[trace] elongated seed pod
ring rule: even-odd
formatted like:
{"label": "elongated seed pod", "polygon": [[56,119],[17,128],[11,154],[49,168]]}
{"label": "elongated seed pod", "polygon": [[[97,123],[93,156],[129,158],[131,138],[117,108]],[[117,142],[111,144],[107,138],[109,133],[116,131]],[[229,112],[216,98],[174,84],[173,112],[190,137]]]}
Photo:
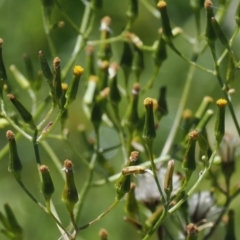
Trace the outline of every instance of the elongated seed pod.
{"label": "elongated seed pod", "polygon": [[48,201],[52,198],[51,197],[54,192],[54,187],[53,182],[50,175],[48,167],[44,165],[43,165],[39,167],[39,170],[41,174],[41,191],[43,194],[46,201]]}
{"label": "elongated seed pod", "polygon": [[17,147],[15,139],[15,136],[13,132],[9,130],[6,132],[6,136],[9,142],[9,158],[8,167],[8,171],[12,173],[14,177],[18,180],[21,180],[21,176],[22,166],[21,161],[18,154]]}
{"label": "elongated seed pod", "polygon": [[168,38],[171,38],[173,36],[171,26],[170,27],[170,22],[167,10],[167,3],[165,1],[161,0],[160,0],[157,5],[158,9],[159,9],[161,14],[162,26],[164,35]]}
{"label": "elongated seed pod", "polygon": [[80,79],[84,71],[84,69],[80,66],[78,65],[74,67],[73,72],[73,77],[69,85],[65,97],[66,95],[66,101],[65,108],[67,108],[76,98],[78,90],[78,86],[79,86]]}
{"label": "elongated seed pod", "polygon": [[155,125],[154,123],[153,106],[153,99],[151,98],[147,98],[144,100],[145,112],[145,121],[144,125],[143,132],[142,136],[145,141],[150,143],[151,142],[155,139],[156,135]]}
{"label": "elongated seed pod", "polygon": [[28,111],[18,99],[12,94],[8,94],[8,97],[13,104],[16,109],[21,116],[24,122],[28,124],[34,129],[36,129],[36,126],[33,120],[32,114]]}
{"label": "elongated seed pod", "polygon": [[225,133],[225,108],[227,104],[227,101],[224,99],[219,99],[216,103],[218,107],[218,109],[216,118],[214,131],[216,140],[218,145],[220,144]]}
{"label": "elongated seed pod", "polygon": [[62,199],[63,203],[66,205],[68,211],[71,213],[73,212],[74,205],[78,202],[79,198],[78,197],[78,193],[75,185],[73,173],[73,165],[71,161],[69,160],[65,160],[64,162],[64,166],[63,170],[65,171],[65,177],[66,175],[65,183],[62,195]]}
{"label": "elongated seed pod", "polygon": [[182,164],[182,168],[187,172],[191,173],[196,169],[195,152],[196,141],[197,141],[199,135],[198,131],[194,130],[189,133],[189,138],[186,150],[184,156],[184,158]]}

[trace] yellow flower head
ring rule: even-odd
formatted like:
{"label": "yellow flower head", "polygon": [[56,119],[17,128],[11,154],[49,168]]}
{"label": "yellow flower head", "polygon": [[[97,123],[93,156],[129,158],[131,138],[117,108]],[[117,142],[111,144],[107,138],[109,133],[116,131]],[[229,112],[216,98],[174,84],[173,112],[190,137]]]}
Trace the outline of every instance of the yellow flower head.
{"label": "yellow flower head", "polygon": [[78,65],[74,67],[73,72],[75,76],[81,76],[83,74],[84,70],[80,65]]}
{"label": "yellow flower head", "polygon": [[154,102],[152,98],[146,98],[144,101],[144,105],[147,106],[153,106]]}
{"label": "yellow flower head", "polygon": [[61,83],[62,90],[65,91],[68,89],[68,84],[66,83]]}
{"label": "yellow flower head", "polygon": [[167,4],[166,3],[165,1],[161,0],[160,0],[157,5],[157,6],[159,9],[164,8],[165,8]]}
{"label": "yellow flower head", "polygon": [[227,104],[227,100],[223,99],[219,99],[219,101],[218,99],[216,103],[218,107],[225,107]]}

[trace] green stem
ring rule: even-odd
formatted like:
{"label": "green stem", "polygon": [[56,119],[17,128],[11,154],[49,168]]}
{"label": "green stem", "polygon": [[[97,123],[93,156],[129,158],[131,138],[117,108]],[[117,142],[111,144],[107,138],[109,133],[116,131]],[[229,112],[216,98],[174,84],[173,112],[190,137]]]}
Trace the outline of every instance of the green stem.
{"label": "green stem", "polygon": [[210,48],[213,58],[215,66],[216,76],[220,86],[223,92],[225,98],[228,99],[228,104],[227,104],[232,118],[236,128],[239,136],[240,136],[240,128],[235,112],[232,104],[231,99],[228,94],[226,88],[225,90],[225,85],[221,77],[220,72],[219,65],[217,63],[217,59],[216,55],[215,48],[214,46],[210,46]]}
{"label": "green stem", "polygon": [[170,132],[164,146],[160,156],[164,156],[164,155],[168,154],[176,135],[180,124],[182,113],[184,109],[185,108],[189,93],[191,84],[193,80],[193,75],[196,67],[193,65],[191,65],[189,69],[186,81],[180,102],[177,113],[174,119],[175,119]]}
{"label": "green stem", "polygon": [[80,154],[79,150],[75,150],[77,149],[72,145],[70,141],[64,137],[61,139],[65,141],[65,142],[71,150],[73,152],[74,152],[79,159],[85,166],[89,167],[89,164],[87,160]]}
{"label": "green stem", "polygon": [[43,23],[46,36],[50,50],[52,58],[53,57],[57,56],[56,50],[51,36],[50,29],[50,15],[48,11],[48,10],[43,7],[42,6],[42,11]]}
{"label": "green stem", "polygon": [[149,231],[146,235],[142,240],[146,240],[150,238],[153,234],[159,227],[163,221],[166,217],[168,213],[167,208],[167,206],[165,206],[163,211],[159,219],[152,229],[150,230]]}
{"label": "green stem", "polygon": [[62,170],[62,164],[61,164],[59,159],[53,150],[50,146],[46,141],[42,141],[41,144],[50,157],[51,161],[52,160],[56,167],[62,178],[65,179],[65,175],[63,171]]}
{"label": "green stem", "polygon": [[3,99],[1,99],[1,111],[0,116],[1,116],[6,119],[9,123],[14,128],[19,132],[25,137],[29,140],[32,141],[32,137],[25,132],[24,130],[17,125],[16,124],[15,122],[10,119],[12,118],[9,118],[5,110],[4,105]]}
{"label": "green stem", "polygon": [[[237,36],[239,31],[239,27],[237,26],[235,29],[235,30],[229,42],[229,46],[232,46],[234,40]],[[217,65],[221,65],[220,64],[223,60],[229,51],[226,49],[224,51],[217,61]]]}
{"label": "green stem", "polygon": [[[62,224],[59,220],[58,217],[56,217],[53,213],[51,209],[51,202],[50,200],[45,202],[46,203],[46,207],[49,214],[53,219],[56,223],[60,231],[61,231],[62,237],[66,239],[66,240],[73,239],[73,238],[67,231],[67,230]],[[68,238],[67,239],[63,236],[66,235]]]}
{"label": "green stem", "polygon": [[47,207],[44,207],[41,203],[37,201],[35,197],[30,193],[21,180],[17,180],[18,184],[20,185],[23,190],[31,200],[35,202],[43,211],[51,215],[51,217],[53,217],[55,222],[60,226],[65,233],[69,236],[69,235],[66,230],[62,225],[58,219],[52,214],[50,209],[50,205],[47,205]]}
{"label": "green stem", "polygon": [[126,146],[127,150],[127,155],[130,156],[132,150],[132,146],[133,134],[134,131],[133,130],[130,126],[129,128],[129,133]]}
{"label": "green stem", "polygon": [[[97,152],[93,155],[89,166],[90,172],[89,178],[88,178],[82,191],[81,198],[80,203],[79,201],[77,216],[78,216],[81,210],[84,198],[85,198],[87,193],[89,189],[90,184],[92,180],[94,171],[95,163],[96,162],[99,150],[99,133],[97,129],[95,129],[96,139],[96,146],[95,148]],[[98,221],[102,218],[110,211],[116,206],[119,201],[120,200],[116,199],[115,200],[111,206],[104,212],[95,219],[82,227],[78,228],[78,232],[79,231],[88,227],[94,223]]]}
{"label": "green stem", "polygon": [[80,194],[80,198],[76,205],[76,209],[77,209],[75,216],[76,214],[76,221],[78,220],[83,206],[83,204],[88,192],[90,189],[90,185],[92,181],[94,172],[94,168],[97,157],[97,153],[94,153],[92,156],[91,163],[90,161],[89,168],[89,174],[88,178],[85,183],[82,189]]}
{"label": "green stem", "polygon": [[76,233],[78,231],[78,227],[75,219],[74,216],[73,212],[69,212],[70,219]]}
{"label": "green stem", "polygon": [[160,67],[161,66],[155,65],[154,71],[151,78],[149,79],[146,85],[146,87],[145,85],[141,92],[141,96],[142,95],[148,91],[148,90],[152,88],[155,80],[158,74]]}
{"label": "green stem", "polygon": [[40,157],[38,144],[36,140],[37,140],[38,132],[37,128],[34,133],[33,141],[34,151],[36,159],[36,161],[39,168],[41,164],[41,162]]}
{"label": "green stem", "polygon": [[224,215],[228,208],[231,202],[231,199],[228,198],[225,203],[222,207],[222,210],[218,216],[217,220],[214,223],[212,227],[211,227],[209,232],[204,236],[203,240],[206,240],[211,238],[211,237],[214,233],[217,228],[222,220],[223,215]]}
{"label": "green stem", "polygon": [[34,115],[35,115],[36,111],[37,99],[35,92],[31,89],[33,88],[29,88],[28,91],[30,97],[32,101],[32,107],[31,114]]}
{"label": "green stem", "polygon": [[120,140],[122,153],[123,157],[123,163],[126,164],[128,160],[128,156],[129,156],[126,150],[126,140],[124,136],[125,134],[124,135],[124,130],[121,124],[121,119],[119,113],[119,108],[117,103],[117,105],[113,103],[112,102],[112,107],[116,120],[117,120],[117,124],[116,129],[119,133]]}
{"label": "green stem", "polygon": [[90,34],[93,28],[95,20],[96,20],[96,14],[93,14],[90,19],[88,27],[85,33],[85,36],[87,36],[87,38]]}
{"label": "green stem", "polygon": [[108,209],[101,214],[96,218],[87,224],[77,229],[79,230],[79,231],[87,228],[96,222],[100,220],[114,208],[119,202],[118,198],[117,200],[116,198],[114,201]]}
{"label": "green stem", "polygon": [[198,179],[192,187],[182,199],[167,212],[170,214],[171,214],[177,210],[187,199],[187,198],[193,194],[193,193],[197,188],[201,182],[207,174],[209,171],[214,160],[214,158],[218,150],[217,148],[212,154],[209,160],[209,166],[205,167],[204,171],[201,174]]}
{"label": "green stem", "polygon": [[50,132],[50,130],[54,129],[54,128],[57,124],[61,118],[61,117],[63,113],[63,111],[59,111],[57,116],[55,120],[49,128],[48,131],[44,132],[42,132],[39,136],[37,140],[37,142],[41,142],[42,141],[47,137]]}
{"label": "green stem", "polygon": [[84,34],[80,31],[79,30],[78,26],[72,21],[68,14],[66,14],[66,13],[62,8],[60,4],[57,0],[54,0],[55,3],[57,7],[61,13],[64,18],[68,23],[75,31],[77,34],[82,35]]}
{"label": "green stem", "polygon": [[40,129],[44,123],[45,123],[52,113],[56,105],[55,105],[53,102],[49,111],[48,111],[46,115],[40,123],[38,124],[37,129]]}
{"label": "green stem", "polygon": [[193,66],[207,73],[214,75],[216,75],[216,72],[212,70],[208,69],[197,64],[196,63],[195,61],[192,61],[185,56],[180,52],[177,49],[173,44],[172,42],[167,42],[168,46],[179,56],[188,63]]}
{"label": "green stem", "polygon": [[223,195],[227,196],[227,192],[222,188],[218,182],[215,174],[214,174],[210,169],[209,174],[213,183],[213,187],[218,189]]}
{"label": "green stem", "polygon": [[[77,58],[83,49],[86,43],[85,41],[88,36],[82,37],[84,36],[80,34],[77,38],[74,49],[68,62],[62,71],[62,79],[65,79],[68,73],[72,67]],[[82,33],[86,32],[90,16],[91,12],[91,7],[89,3],[88,5],[86,5],[85,9],[81,23],[80,32]]]}
{"label": "green stem", "polygon": [[148,143],[146,145],[148,150],[150,162],[151,162],[152,172],[153,170],[153,176],[157,185],[158,190],[161,196],[161,200],[164,204],[166,202],[165,199],[163,192],[161,188],[157,174],[157,171],[156,166],[154,162],[152,150],[152,144]]}
{"label": "green stem", "polygon": [[91,41],[87,41],[87,45],[95,46],[98,45],[103,44],[112,43],[120,41],[124,39],[124,35],[122,32],[121,34],[115,37],[110,38],[103,40],[97,40]]}
{"label": "green stem", "polygon": [[152,14],[155,18],[160,19],[161,17],[160,12],[156,9],[157,8],[153,6],[148,2],[150,1],[145,0],[141,0],[142,3],[151,14],[152,12]]}
{"label": "green stem", "polygon": [[47,209],[39,202],[37,200],[28,190],[25,186],[21,180],[18,180],[16,179],[18,183],[21,187],[23,190],[31,200],[37,204],[44,212],[48,213]]}

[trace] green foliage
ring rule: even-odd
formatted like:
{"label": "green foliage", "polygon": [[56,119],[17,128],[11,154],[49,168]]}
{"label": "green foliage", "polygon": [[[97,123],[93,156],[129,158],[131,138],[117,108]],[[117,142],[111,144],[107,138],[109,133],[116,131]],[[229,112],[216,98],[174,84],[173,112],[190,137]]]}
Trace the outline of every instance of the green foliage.
{"label": "green foliage", "polygon": [[[213,3],[209,0],[176,1],[173,5],[170,1],[126,0],[122,1],[96,0],[70,1],[44,0],[33,3],[29,0],[17,8],[9,1],[0,1],[1,28],[0,52],[0,133],[8,137],[0,139],[0,189],[1,193],[0,206],[4,206],[6,214],[0,213],[0,238],[11,239],[61,239],[67,240],[82,239],[123,239],[223,239],[237,239],[240,233],[234,226],[240,220],[235,220],[234,213],[239,213],[238,207],[230,204],[240,194],[240,189],[235,177],[237,171],[236,150],[240,134],[239,109],[237,98],[233,93],[240,88],[240,84],[236,80],[240,64],[238,51],[239,13],[240,5],[230,0],[223,0]],[[8,12],[19,19],[10,18]],[[21,63],[19,56],[25,52]],[[232,14],[234,6],[237,13]],[[8,166],[5,160],[8,154]]]}

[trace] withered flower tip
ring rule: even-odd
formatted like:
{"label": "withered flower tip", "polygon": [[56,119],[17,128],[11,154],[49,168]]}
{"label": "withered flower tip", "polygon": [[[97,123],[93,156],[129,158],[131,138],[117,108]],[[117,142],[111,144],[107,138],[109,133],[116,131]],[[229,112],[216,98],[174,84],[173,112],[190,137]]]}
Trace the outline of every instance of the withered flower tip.
{"label": "withered flower tip", "polygon": [[108,232],[104,229],[100,229],[99,234],[100,237],[102,238],[106,238],[108,236]]}
{"label": "withered flower tip", "polygon": [[134,190],[136,188],[136,184],[133,182],[131,182],[130,187],[131,190]]}
{"label": "withered flower tip", "polygon": [[1,47],[3,43],[3,39],[1,38],[0,38],[0,45]]}
{"label": "withered flower tip", "polygon": [[74,170],[73,169],[73,164],[70,160],[66,159],[64,162],[64,166],[62,170],[66,171],[66,172]]}
{"label": "withered flower tip", "polygon": [[209,96],[205,96],[204,99],[205,103],[206,102],[212,103],[213,102],[213,98]]}
{"label": "withered flower tip", "polygon": [[84,70],[81,66],[78,65],[74,67],[73,72],[75,76],[81,76],[83,74]]}
{"label": "withered flower tip", "polygon": [[65,22],[63,21],[59,21],[58,23],[58,27],[61,28],[63,28],[65,26]]}
{"label": "withered flower tip", "polygon": [[94,52],[94,47],[91,45],[87,45],[86,48],[86,54],[88,55],[92,55]]}
{"label": "withered flower tip", "polygon": [[42,132],[44,133],[48,131],[49,131],[50,127],[54,124],[53,123],[51,120],[43,130]]}
{"label": "withered flower tip", "polygon": [[190,223],[189,225],[188,223],[187,230],[187,236],[193,236],[197,234],[198,233],[198,229],[197,226],[192,223]]}
{"label": "withered flower tip", "polygon": [[109,32],[110,30],[109,26],[111,22],[111,18],[108,16],[106,16],[102,18],[101,23],[100,29],[101,31],[105,31]]}
{"label": "withered flower tip", "polygon": [[49,170],[49,169],[46,165],[42,165],[39,167],[39,171],[43,173],[44,172],[48,172]]}
{"label": "withered flower tip", "polygon": [[105,60],[103,61],[101,61],[99,67],[100,65],[101,70],[102,68],[103,70],[108,68],[109,66],[109,61]]}
{"label": "withered flower tip", "polygon": [[204,8],[207,9],[211,8],[213,5],[211,0],[205,0],[204,4]]}
{"label": "withered flower tip", "polygon": [[189,136],[189,139],[194,140],[196,140],[198,138],[199,134],[200,133],[196,130],[194,130],[190,132],[188,136]]}
{"label": "withered flower tip", "polygon": [[119,69],[119,64],[117,62],[113,62],[110,66],[108,70],[109,72],[109,78],[111,78],[115,77]]}
{"label": "withered flower tip", "polygon": [[53,61],[53,65],[56,67],[58,67],[59,66],[61,61],[59,57],[55,57]]}
{"label": "withered flower tip", "polygon": [[140,84],[138,83],[134,83],[132,88],[131,93],[136,96],[139,94],[140,90]]}
{"label": "withered flower tip", "polygon": [[6,137],[10,140],[15,138],[15,134],[10,130],[9,129],[6,133]]}
{"label": "withered flower tip", "polygon": [[110,88],[108,87],[104,88],[99,94],[102,98],[104,98],[108,97],[110,92]]}
{"label": "withered flower tip", "polygon": [[129,159],[130,162],[133,162],[137,160],[139,156],[139,152],[137,151],[132,151],[130,156]]}
{"label": "withered flower tip", "polygon": [[15,96],[12,94],[8,94],[7,97],[11,100],[15,99]]}
{"label": "withered flower tip", "polygon": [[116,70],[116,72],[119,68],[119,64],[117,62],[113,62],[110,66],[112,68]]}
{"label": "withered flower tip", "polygon": [[38,52],[39,56],[43,56],[43,51],[41,50]]}
{"label": "withered flower tip", "polygon": [[101,23],[105,23],[108,27],[109,26],[111,22],[111,18],[108,16],[106,16],[102,18]]}

